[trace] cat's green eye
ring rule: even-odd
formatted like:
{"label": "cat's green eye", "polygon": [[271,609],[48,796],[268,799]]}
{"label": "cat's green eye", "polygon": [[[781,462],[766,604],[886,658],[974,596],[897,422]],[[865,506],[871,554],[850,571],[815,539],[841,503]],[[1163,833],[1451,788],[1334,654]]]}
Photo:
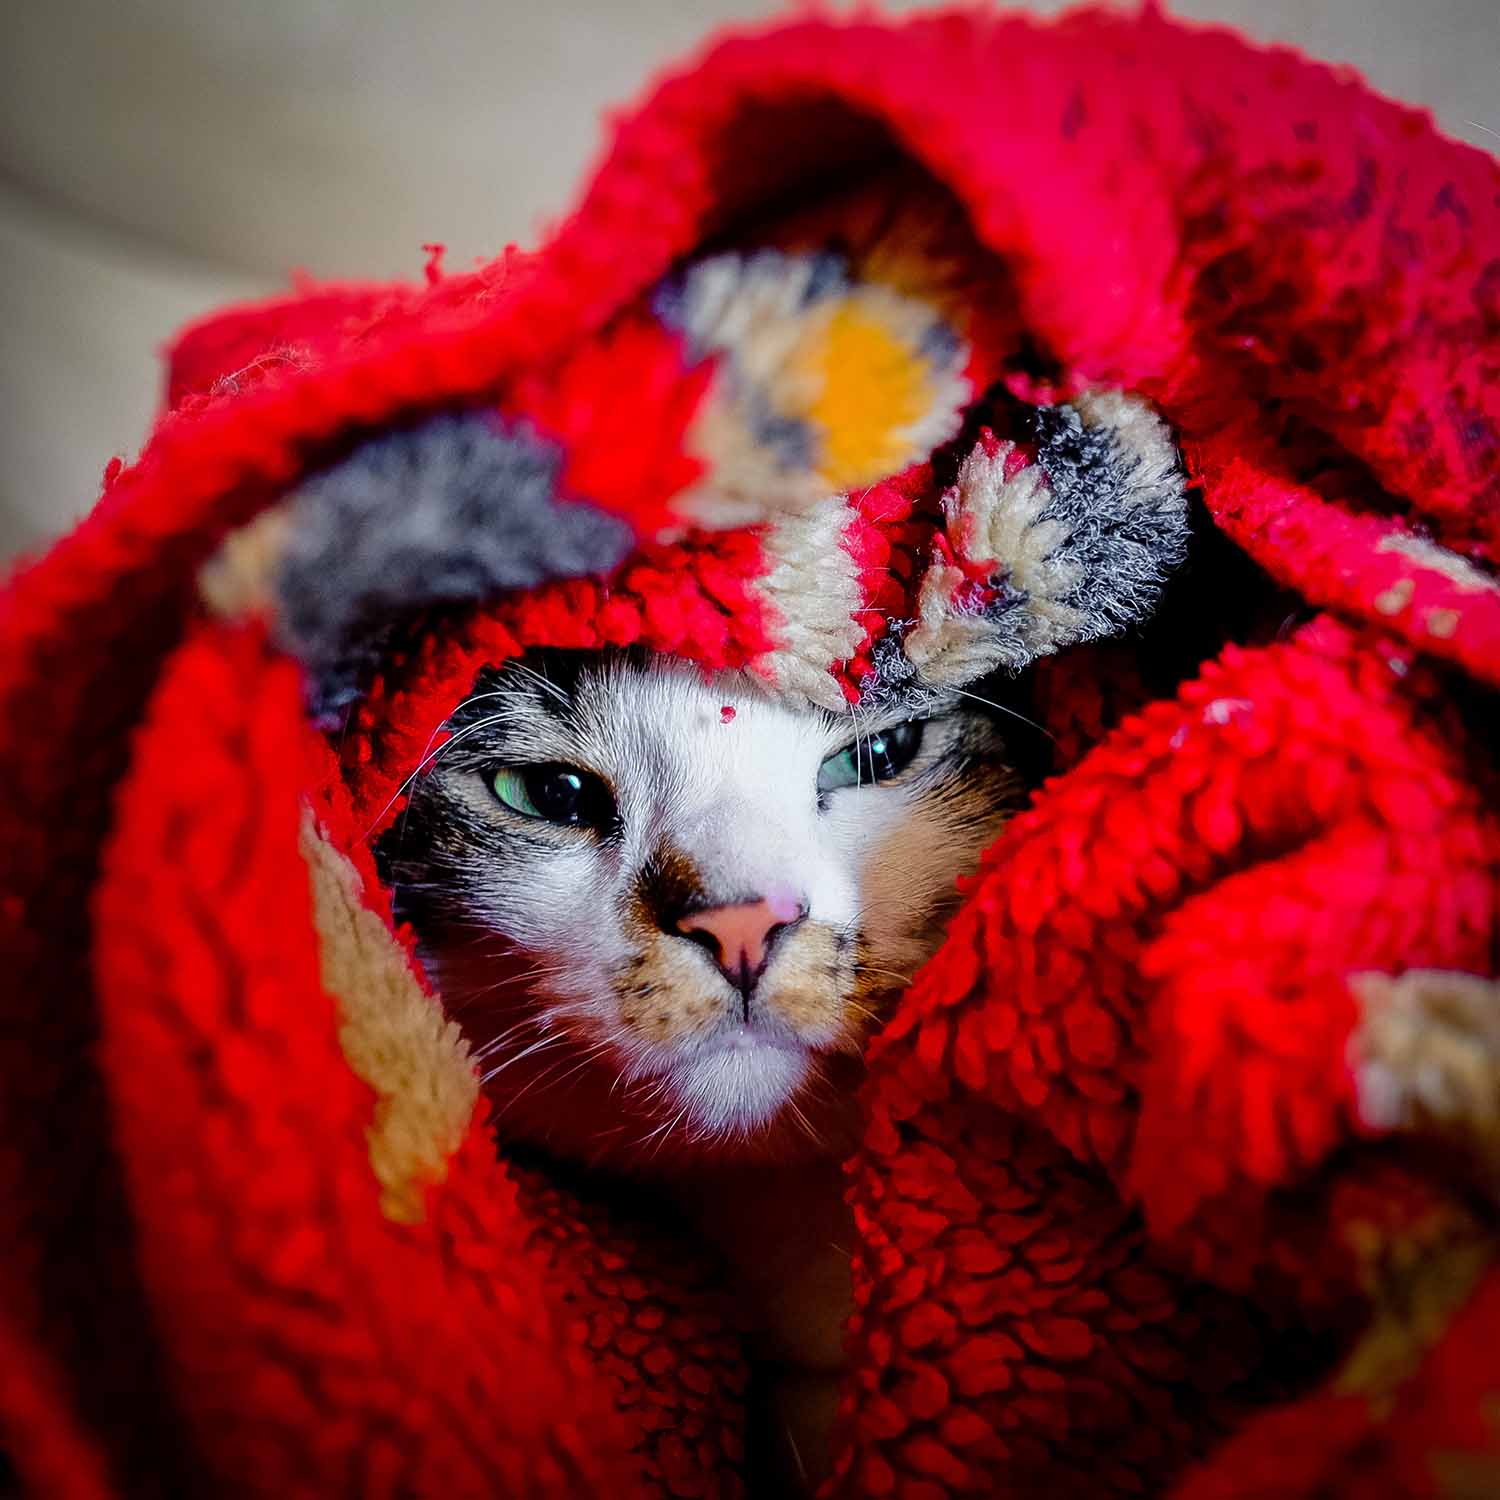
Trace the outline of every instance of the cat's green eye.
{"label": "cat's green eye", "polygon": [[891,779],[909,766],[919,750],[922,741],[924,720],[912,720],[859,739],[827,758],[820,767],[817,784],[820,797],[840,788],[871,784]]}
{"label": "cat's green eye", "polygon": [[608,827],[615,819],[614,801],[605,783],[598,777],[563,764],[495,768],[489,778],[491,790],[502,805],[520,815],[566,826]]}

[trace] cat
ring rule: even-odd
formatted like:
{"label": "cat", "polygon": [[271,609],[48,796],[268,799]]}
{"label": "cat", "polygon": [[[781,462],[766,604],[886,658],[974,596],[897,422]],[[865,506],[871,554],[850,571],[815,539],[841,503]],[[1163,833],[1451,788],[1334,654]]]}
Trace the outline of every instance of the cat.
{"label": "cat", "polygon": [[825,1474],[849,1296],[850,1225],[838,1165],[857,1142],[860,1054],[899,993],[935,948],[959,899],[955,879],[972,871],[1025,793],[993,715],[969,694],[936,695],[921,708],[839,713],[783,702],[752,676],[634,652],[548,653],[485,670],[447,722],[448,738],[376,851],[396,916],[416,933],[418,953],[446,1008],[466,1030],[491,1093],[499,1135],[579,1162],[653,1176],[724,1253],[741,1299],[754,1308],[751,1353],[770,1369],[767,1470],[776,1493],[793,1493]]}
{"label": "cat", "polygon": [[971,872],[1022,793],[992,717],[962,697],[935,700],[921,717],[788,706],[746,674],[709,675],[686,661],[629,654],[552,653],[485,671],[446,725],[451,735],[376,851],[398,918],[416,931],[419,954],[447,1008],[467,1030],[494,1091],[502,1131],[586,1161],[636,1165],[647,1159],[777,1159],[827,1153],[847,1101],[827,1086],[856,1060],[889,1001],[934,949],[957,899],[955,878]]}

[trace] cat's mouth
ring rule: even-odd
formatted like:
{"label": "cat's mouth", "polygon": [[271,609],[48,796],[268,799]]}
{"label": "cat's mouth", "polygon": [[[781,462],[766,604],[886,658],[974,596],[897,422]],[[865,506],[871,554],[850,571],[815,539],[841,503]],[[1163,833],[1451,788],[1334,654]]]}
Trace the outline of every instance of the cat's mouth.
{"label": "cat's mouth", "polygon": [[804,922],[776,949],[749,983],[740,982],[699,946],[662,933],[648,940],[612,976],[622,1027],[639,1041],[694,1051],[715,1045],[739,1047],[776,1046],[795,1051],[857,1046],[858,1018],[868,1011],[853,998],[858,972],[858,943],[844,927],[814,918]]}
{"label": "cat's mouth", "polygon": [[716,1045],[723,1049],[742,1052],[754,1052],[767,1047],[803,1054],[813,1050],[807,1043],[780,1030],[772,1031],[754,1022],[737,1021],[730,1024],[724,1034],[715,1039]]}
{"label": "cat's mouth", "polygon": [[812,919],[805,922],[777,949],[753,985],[735,986],[708,954],[679,938],[664,935],[647,944],[615,977],[620,1019],[639,1066],[665,1085],[664,1096],[686,1135],[703,1142],[745,1141],[762,1135],[783,1117],[794,1126],[801,1117],[801,1102],[837,1053],[858,1054],[871,1010],[856,997],[858,942],[848,926]]}

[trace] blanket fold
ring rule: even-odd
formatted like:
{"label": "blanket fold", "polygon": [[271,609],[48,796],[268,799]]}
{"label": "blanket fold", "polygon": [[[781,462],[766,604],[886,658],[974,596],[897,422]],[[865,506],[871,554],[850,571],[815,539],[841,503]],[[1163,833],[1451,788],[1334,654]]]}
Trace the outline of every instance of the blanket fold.
{"label": "blanket fold", "polygon": [[731,1290],[694,1237],[604,1176],[499,1147],[472,1056],[395,922],[371,856],[481,669],[533,648],[637,647],[754,673],[787,700],[845,712],[973,686],[1039,723],[1037,791],[985,857],[943,942],[868,1051],[862,1144],[845,1168],[860,1241],[828,1496],[1435,1497],[1499,1493],[1500,811],[1494,756],[1500,617],[1500,168],[1346,74],[1146,10],[1037,21],[975,9],[908,20],[811,18],[717,41],[623,119],[576,209],[538,249],[416,285],[313,286],[199,321],[173,344],[164,412],[136,461],[111,463],[94,512],[0,595],[0,925],[6,977],[0,1011],[0,1467],[35,1497],[744,1494],[749,1370]]}

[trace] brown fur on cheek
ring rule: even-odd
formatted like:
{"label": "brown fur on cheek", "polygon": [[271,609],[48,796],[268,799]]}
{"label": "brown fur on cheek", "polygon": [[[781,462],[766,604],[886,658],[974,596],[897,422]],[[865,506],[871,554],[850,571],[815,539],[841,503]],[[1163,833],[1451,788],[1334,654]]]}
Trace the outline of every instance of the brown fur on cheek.
{"label": "brown fur on cheek", "polygon": [[944,926],[963,900],[956,888],[957,880],[975,873],[986,850],[993,844],[1010,820],[1024,805],[1027,793],[1019,776],[1008,766],[992,762],[975,765],[943,787],[940,817],[951,830],[955,858],[946,889],[932,900],[933,924]]}
{"label": "brown fur on cheek", "polygon": [[849,996],[851,1008],[858,1008],[860,1025],[866,1030],[875,1030],[887,1019],[897,997],[906,987],[907,977],[902,971],[887,964],[882,964],[872,944],[862,936],[856,941],[853,966],[854,974]]}
{"label": "brown fur on cheek", "polygon": [[[992,731],[971,732],[970,756],[921,788],[907,823],[893,831],[875,851],[863,874],[864,895],[877,917],[897,911],[902,919],[892,928],[877,920],[869,925],[859,944],[855,999],[885,1013],[940,945],[948,924],[964,900],[956,881],[976,872],[982,856],[1025,800],[1025,788],[1013,769],[1003,761]],[[911,846],[911,826],[920,827],[922,848],[941,852],[941,878],[932,882],[930,874],[891,884],[890,871],[908,871],[923,863]]]}
{"label": "brown fur on cheek", "polygon": [[723,1021],[731,1008],[721,980],[708,970],[700,951],[678,938],[659,933],[648,939],[644,947],[618,971],[613,980],[621,1024],[641,1040],[663,1046],[712,1029]]}
{"label": "brown fur on cheek", "polygon": [[664,845],[650,858],[621,914],[621,926],[635,953],[612,977],[622,1026],[642,1041],[666,1046],[721,1024],[729,1006],[720,980],[706,965],[702,952],[671,933],[678,913],[702,901],[703,879],[692,860],[671,845]]}
{"label": "brown fur on cheek", "polygon": [[645,936],[652,937],[662,931],[671,932],[680,916],[706,900],[706,881],[693,859],[669,842],[663,841],[653,852],[642,868],[625,915],[627,927],[638,927]]}
{"label": "brown fur on cheek", "polygon": [[853,1001],[856,978],[857,942],[838,928],[811,920],[789,934],[777,948],[754,1000],[811,1045],[836,1045],[857,1049],[869,1011]]}
{"label": "brown fur on cheek", "polygon": [[[822,923],[807,923],[786,937],[778,947],[752,1002],[813,1046],[858,1050],[872,1013],[853,996],[858,972],[856,940],[843,938],[839,929]],[[641,944],[638,953],[617,972],[614,982],[621,1024],[641,1040],[664,1045],[706,1033],[738,1017],[741,1001],[710,968],[699,949],[667,933],[644,931],[644,924],[632,923],[629,935]]]}

